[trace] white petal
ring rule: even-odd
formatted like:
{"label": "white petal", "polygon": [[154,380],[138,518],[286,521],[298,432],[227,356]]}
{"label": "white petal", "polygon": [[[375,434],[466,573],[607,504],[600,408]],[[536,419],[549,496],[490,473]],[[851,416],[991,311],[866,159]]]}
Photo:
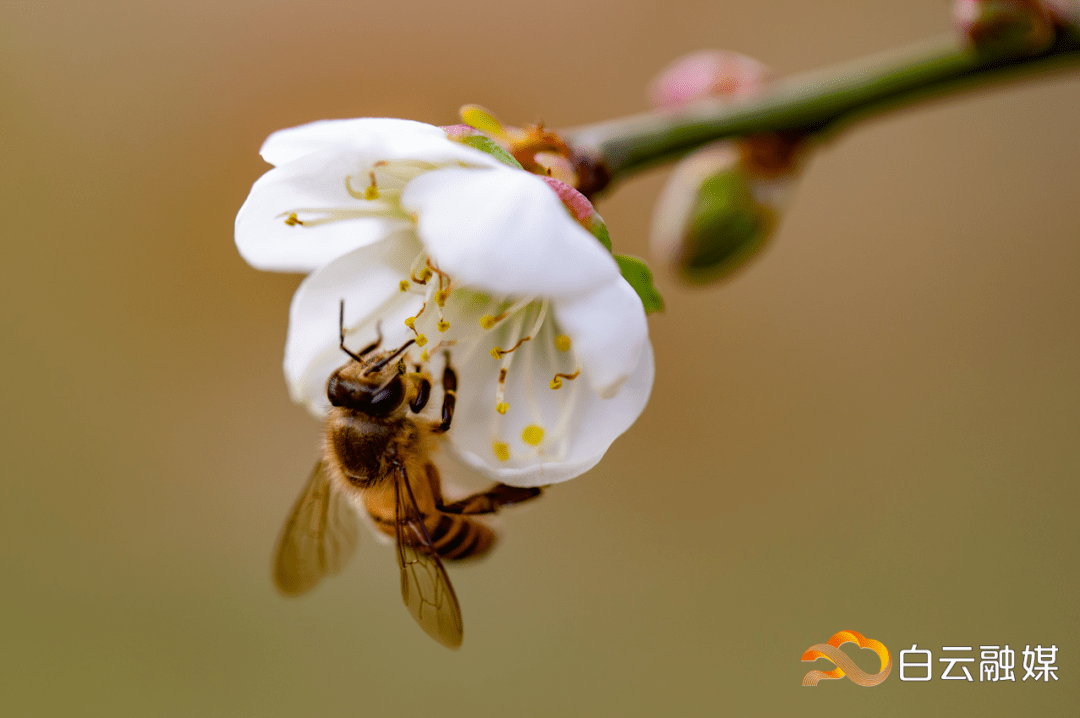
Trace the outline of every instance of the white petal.
{"label": "white petal", "polygon": [[[236,218],[235,235],[236,243],[242,257],[255,268],[267,270],[309,272],[352,250],[378,241],[411,224],[390,203],[380,200],[357,199],[350,194],[346,182],[350,181],[354,190],[366,188],[369,160],[361,154],[333,148],[308,155],[283,167],[270,170],[256,182]],[[305,224],[287,224],[290,213],[296,213]],[[340,218],[324,222],[320,220],[334,217]]]}
{"label": "white petal", "polygon": [[400,142],[407,138],[419,139],[437,137],[445,138],[445,133],[436,126],[408,120],[384,118],[361,118],[338,120],[324,120],[278,131],[270,135],[259,150],[264,160],[273,165],[280,166],[311,153],[367,137],[375,144],[389,137],[396,137]]}
{"label": "white petal", "polygon": [[[492,406],[471,402],[477,395],[464,392],[464,384],[459,381],[459,408],[448,436],[453,450],[468,465],[497,481],[516,486],[541,486],[568,480],[587,471],[599,462],[615,439],[627,430],[641,413],[649,398],[654,376],[652,348],[647,342],[640,353],[637,366],[613,397],[602,400],[585,385],[580,386],[572,423],[567,428],[565,450],[555,457],[514,459],[516,455],[528,449],[518,437],[523,426],[534,422],[535,412],[545,413],[542,407],[530,408],[521,404],[521,396],[509,397],[512,409],[499,421],[506,420],[499,437],[510,443],[511,460],[503,463],[494,456],[491,443]],[[544,386],[533,390],[547,393],[548,399],[556,393]],[[571,382],[566,382],[559,393],[572,390]],[[540,443],[558,443],[558,436]],[[552,453],[558,453],[559,446],[551,447]],[[546,429],[551,432],[552,426],[548,422]]]}
{"label": "white petal", "polygon": [[602,284],[619,275],[618,265],[598,241],[572,218],[553,191],[539,177],[514,169],[474,170],[447,168],[423,174],[408,182],[400,200],[403,207],[417,215],[417,232],[440,268],[462,283],[494,294],[520,296],[559,296],[578,293]]}
{"label": "white petal", "polygon": [[347,362],[349,358],[339,349],[339,302],[345,300],[345,325],[351,330],[345,344],[355,350],[375,339],[375,320],[382,319],[385,346],[401,344],[407,331],[402,320],[418,309],[423,298],[400,292],[399,282],[408,275],[409,267],[421,248],[410,233],[400,233],[383,242],[357,249],[309,275],[300,285],[292,299],[284,362],[285,375],[293,401],[305,404],[316,417],[324,415],[327,407],[326,384],[332,372]]}
{"label": "white petal", "polygon": [[409,159],[427,161],[437,165],[460,162],[479,167],[496,167],[503,166],[494,157],[457,142],[450,141],[440,127],[408,120],[385,118],[362,118],[342,120],[324,120],[272,133],[259,152],[268,163],[280,166],[317,151],[343,146],[366,157],[369,163],[381,160]]}
{"label": "white petal", "polygon": [[612,396],[638,365],[642,348],[648,345],[648,329],[643,305],[636,291],[620,276],[592,291],[568,297],[557,298],[552,302],[555,316],[563,332],[571,339],[574,351],[581,362],[584,375],[594,391],[603,397]]}

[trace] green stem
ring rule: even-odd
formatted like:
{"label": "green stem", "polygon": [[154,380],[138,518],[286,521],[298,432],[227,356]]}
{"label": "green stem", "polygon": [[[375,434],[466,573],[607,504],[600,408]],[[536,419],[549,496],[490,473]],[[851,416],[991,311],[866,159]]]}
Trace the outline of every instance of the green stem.
{"label": "green stem", "polygon": [[615,181],[654,164],[674,160],[703,145],[719,139],[771,131],[832,132],[867,116],[989,82],[1024,76],[1080,62],[1080,34],[1061,32],[1057,40],[1043,52],[1019,57],[988,56],[962,47],[952,36],[919,43],[908,48],[779,81],[762,94],[741,102],[705,100],[683,109],[651,112],[573,129],[564,135],[590,176],[582,190],[589,196]]}

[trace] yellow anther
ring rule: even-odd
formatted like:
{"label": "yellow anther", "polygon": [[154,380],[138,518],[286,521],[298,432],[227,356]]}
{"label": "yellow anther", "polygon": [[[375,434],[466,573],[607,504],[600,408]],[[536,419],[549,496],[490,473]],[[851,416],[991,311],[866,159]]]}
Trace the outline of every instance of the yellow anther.
{"label": "yellow anther", "polygon": [[416,317],[409,317],[404,320],[404,324],[410,329],[415,330],[415,323]]}
{"label": "yellow anther", "polygon": [[496,405],[496,410],[500,415],[505,415],[508,410],[509,406],[506,402],[501,402]]}
{"label": "yellow anther", "polygon": [[366,189],[364,195],[365,199],[370,200],[378,199],[379,195],[374,172],[369,172],[370,184]]}
{"label": "yellow anther", "polygon": [[494,441],[492,445],[493,452],[497,459],[504,462],[509,460],[510,456],[509,446],[505,442]]}
{"label": "yellow anther", "polygon": [[562,386],[562,382],[560,377],[556,376],[556,377],[552,379],[549,385],[552,390],[559,390]]}
{"label": "yellow anther", "polygon": [[490,351],[491,356],[496,359],[501,359],[504,353],[499,347],[493,347]]}
{"label": "yellow anther", "polygon": [[544,429],[537,425],[529,425],[522,431],[522,440],[529,445],[536,446],[540,444],[544,436]]}
{"label": "yellow anther", "polygon": [[415,339],[415,343],[417,346],[422,347],[427,343],[428,339],[424,334],[418,334]]}
{"label": "yellow anther", "polygon": [[407,280],[401,280],[399,283],[399,288],[402,293],[408,290],[410,286],[410,282]]}
{"label": "yellow anther", "polygon": [[434,299],[436,303],[439,307],[444,307],[448,297],[449,292],[446,290],[439,290],[434,294]]}
{"label": "yellow anther", "polygon": [[433,272],[430,269],[425,267],[420,271],[418,276],[413,278],[420,284],[424,284],[433,276]]}
{"label": "yellow anther", "polygon": [[449,329],[450,325],[448,321],[444,320],[440,320],[437,324],[438,331],[445,332]]}
{"label": "yellow anther", "polygon": [[289,226],[304,225],[303,221],[299,220],[296,213],[290,213],[284,223]]}
{"label": "yellow anther", "polygon": [[554,341],[557,349],[564,352],[569,350],[571,346],[571,341],[569,337],[561,334],[556,336]]}
{"label": "yellow anther", "polygon": [[485,315],[480,318],[479,322],[481,327],[486,330],[492,328],[498,320],[497,318],[491,315]]}
{"label": "yellow anther", "polygon": [[429,359],[429,354],[427,350],[424,350],[421,354],[420,356],[421,362],[427,362]]}

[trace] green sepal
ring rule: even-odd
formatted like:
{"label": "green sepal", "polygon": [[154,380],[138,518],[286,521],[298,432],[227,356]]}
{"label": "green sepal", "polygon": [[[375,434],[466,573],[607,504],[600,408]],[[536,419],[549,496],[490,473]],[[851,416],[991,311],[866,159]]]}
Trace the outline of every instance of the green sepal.
{"label": "green sepal", "polygon": [[614,258],[618,264],[623,277],[637,293],[643,304],[646,313],[664,311],[664,300],[653,284],[652,272],[643,260],[633,256],[615,254]]}
{"label": "green sepal", "polygon": [[598,214],[594,213],[590,227],[588,229],[609,252],[613,251],[609,232],[605,224]]}
{"label": "green sepal", "polygon": [[486,136],[479,134],[474,134],[461,137],[460,141],[465,144],[488,154],[494,157],[501,162],[511,167],[518,169],[523,169],[519,162],[498,144]]}
{"label": "green sepal", "polygon": [[682,276],[691,282],[702,284],[725,278],[744,266],[764,248],[776,223],[776,216],[770,209],[754,201],[747,179],[742,171],[736,169],[717,173],[703,182],[683,236],[681,250],[677,265]]}

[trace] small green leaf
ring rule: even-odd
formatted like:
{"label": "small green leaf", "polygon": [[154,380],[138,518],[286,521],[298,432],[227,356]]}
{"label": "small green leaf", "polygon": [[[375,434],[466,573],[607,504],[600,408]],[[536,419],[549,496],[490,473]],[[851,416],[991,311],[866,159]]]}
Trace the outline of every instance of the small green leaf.
{"label": "small green leaf", "polygon": [[634,289],[640,298],[647,313],[663,311],[664,307],[663,298],[653,285],[653,280],[651,271],[645,262],[639,258],[627,255],[613,255],[620,268],[622,275]]}
{"label": "small green leaf", "polygon": [[465,144],[488,154],[494,157],[505,164],[518,169],[523,169],[519,162],[508,153],[499,145],[489,138],[483,135],[477,134],[462,137],[460,141]]}

